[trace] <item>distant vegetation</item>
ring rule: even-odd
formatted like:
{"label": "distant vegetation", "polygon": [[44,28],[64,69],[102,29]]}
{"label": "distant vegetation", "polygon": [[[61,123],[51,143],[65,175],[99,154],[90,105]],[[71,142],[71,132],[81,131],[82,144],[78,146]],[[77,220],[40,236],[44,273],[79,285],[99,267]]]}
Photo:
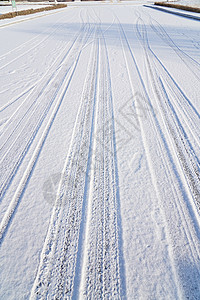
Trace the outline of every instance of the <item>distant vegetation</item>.
{"label": "distant vegetation", "polygon": [[162,6],[174,8],[183,10],[188,11],[199,13],[200,13],[200,8],[198,8],[187,6],[182,5],[174,4],[163,2],[156,2],[153,4],[160,6]]}
{"label": "distant vegetation", "polygon": [[19,11],[13,12],[8,13],[0,15],[0,19],[4,19],[16,17],[16,16],[27,15],[40,12],[45,11],[47,11],[55,9],[67,7],[67,5],[65,4],[55,4],[57,5],[53,5],[39,8],[35,9],[31,9]]}

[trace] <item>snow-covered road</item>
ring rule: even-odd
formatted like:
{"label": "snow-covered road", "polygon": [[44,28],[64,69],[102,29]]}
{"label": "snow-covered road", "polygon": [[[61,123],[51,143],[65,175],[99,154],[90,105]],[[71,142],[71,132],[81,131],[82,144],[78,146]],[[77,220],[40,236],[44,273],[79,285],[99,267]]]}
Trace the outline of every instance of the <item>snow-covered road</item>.
{"label": "snow-covered road", "polygon": [[76,3],[48,15],[32,17],[23,21],[23,17],[0,22],[0,250],[0,299],[196,299],[200,299],[200,122],[200,22],[144,7],[145,1],[128,2]]}

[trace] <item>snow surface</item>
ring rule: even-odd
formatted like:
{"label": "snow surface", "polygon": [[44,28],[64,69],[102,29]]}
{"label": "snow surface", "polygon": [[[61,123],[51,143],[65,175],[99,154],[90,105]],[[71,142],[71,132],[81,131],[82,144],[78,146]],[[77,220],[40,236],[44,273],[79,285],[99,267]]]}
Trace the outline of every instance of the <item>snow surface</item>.
{"label": "snow surface", "polygon": [[0,21],[0,193],[0,299],[190,299],[200,299],[200,218],[199,214],[200,198],[200,139],[199,135],[200,121],[200,22],[148,8],[141,5],[150,2],[134,1],[130,2],[76,3],[48,15]]}

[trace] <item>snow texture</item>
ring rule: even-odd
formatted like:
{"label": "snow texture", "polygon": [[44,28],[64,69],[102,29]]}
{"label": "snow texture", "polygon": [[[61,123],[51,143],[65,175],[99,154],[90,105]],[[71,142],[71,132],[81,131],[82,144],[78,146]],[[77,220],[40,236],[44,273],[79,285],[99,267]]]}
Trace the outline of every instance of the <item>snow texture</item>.
{"label": "snow texture", "polygon": [[200,146],[200,83],[200,22],[147,7],[149,1],[73,2],[68,7],[44,15],[17,17],[13,20],[0,20],[0,249],[0,299],[200,299]]}

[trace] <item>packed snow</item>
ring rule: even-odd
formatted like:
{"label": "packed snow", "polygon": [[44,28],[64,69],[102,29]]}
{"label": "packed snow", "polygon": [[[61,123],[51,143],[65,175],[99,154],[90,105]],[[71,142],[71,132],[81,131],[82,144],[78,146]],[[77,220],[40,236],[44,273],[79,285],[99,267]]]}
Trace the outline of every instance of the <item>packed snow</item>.
{"label": "packed snow", "polygon": [[200,22],[147,7],[148,1],[111,2],[71,3],[68,7],[51,13],[28,18],[23,17],[0,21],[0,245],[1,249],[0,264],[0,299],[174,299],[200,299],[200,131],[200,83]]}

